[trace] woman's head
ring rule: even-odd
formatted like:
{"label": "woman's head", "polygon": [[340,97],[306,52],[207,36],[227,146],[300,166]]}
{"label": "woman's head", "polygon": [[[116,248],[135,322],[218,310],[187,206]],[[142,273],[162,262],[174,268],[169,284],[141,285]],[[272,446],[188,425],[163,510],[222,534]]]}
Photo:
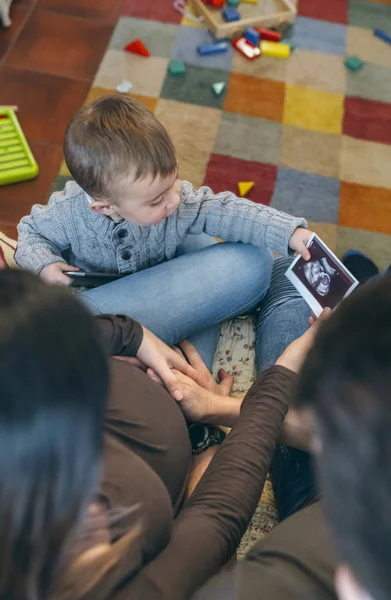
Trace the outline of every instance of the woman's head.
{"label": "woman's head", "polygon": [[349,569],[339,569],[338,586],[341,598],[373,598],[384,600],[391,597],[391,572],[389,566],[391,551],[391,276],[385,276],[381,280],[364,286],[342,302],[329,319],[320,327],[315,344],[305,361],[298,386],[297,405],[310,411],[315,418],[320,450],[318,460],[322,497],[329,516],[342,559],[349,565]]}
{"label": "woman's head", "polygon": [[46,594],[64,551],[93,496],[99,469],[102,424],[108,383],[107,365],[92,318],[84,307],[66,290],[46,286],[31,274],[22,271],[6,270],[0,273],[0,567],[0,599],[39,599]]}

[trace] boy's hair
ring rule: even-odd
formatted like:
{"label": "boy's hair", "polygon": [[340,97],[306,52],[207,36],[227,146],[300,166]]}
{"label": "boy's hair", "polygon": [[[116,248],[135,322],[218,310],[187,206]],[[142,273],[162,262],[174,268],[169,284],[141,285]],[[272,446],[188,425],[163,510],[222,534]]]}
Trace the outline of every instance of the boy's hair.
{"label": "boy's hair", "polygon": [[390,567],[391,545],[391,276],[384,276],[381,280],[366,285],[345,300],[320,329],[315,345],[306,360],[300,379],[296,405],[312,408],[321,444],[319,460],[320,483],[324,501],[342,558],[350,567],[365,589],[377,600],[391,599],[391,571]]}
{"label": "boy's hair", "polygon": [[117,95],[107,95],[80,109],[69,124],[64,138],[64,154],[66,163],[73,178],[81,186],[83,190],[93,197],[113,197],[118,178],[133,172],[135,180],[151,175],[164,178],[172,174],[177,169],[177,160],[174,145],[164,126],[157,119],[143,104],[129,97]]}

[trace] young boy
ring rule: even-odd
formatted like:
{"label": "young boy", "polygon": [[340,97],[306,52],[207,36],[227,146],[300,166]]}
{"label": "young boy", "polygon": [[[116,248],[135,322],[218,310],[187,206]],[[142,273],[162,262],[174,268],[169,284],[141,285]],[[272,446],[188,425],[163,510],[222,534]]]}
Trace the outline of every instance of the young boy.
{"label": "young boy", "polygon": [[[16,260],[19,265],[34,272],[47,282],[68,285],[71,280],[63,272],[72,269],[63,257],[66,252],[78,267],[90,271],[102,271],[112,273],[132,273],[174,257],[177,249],[187,235],[205,233],[230,241],[250,243],[258,247],[267,247],[283,255],[288,254],[288,247],[309,257],[305,244],[311,235],[303,219],[292,217],[263,205],[258,205],[227,192],[214,195],[207,186],[196,190],[188,183],[177,179],[178,165],[174,146],[166,130],[151,112],[135,99],[119,96],[106,96],[81,109],[71,122],[65,136],[64,151],[66,163],[76,183],[70,181],[62,193],[54,193],[47,206],[35,205],[29,216],[22,219],[18,229],[19,236]],[[129,242],[129,249],[122,244],[127,237]],[[112,236],[117,228],[118,236]]]}
{"label": "young boy", "polygon": [[[309,259],[309,253],[305,245],[311,234],[306,228],[306,221],[238,197],[229,192],[215,194],[206,186],[196,191],[190,183],[178,180],[178,161],[172,141],[164,127],[151,112],[140,103],[128,97],[113,95],[104,97],[81,109],[72,120],[65,135],[64,152],[66,163],[75,181],[68,182],[63,192],[53,194],[47,206],[35,205],[30,215],[22,219],[18,227],[19,237],[15,259],[19,265],[36,273],[47,283],[67,285],[71,282],[65,271],[80,268],[88,271],[127,274],[131,276],[90,291],[84,297],[96,312],[121,312],[133,317],[169,343],[254,308],[263,296],[269,284],[272,262],[270,249],[284,256],[296,250]],[[221,238],[227,242],[240,242],[232,255],[232,244],[221,244],[208,254],[209,262],[201,268],[200,263],[187,263],[187,280],[181,275],[166,272],[158,282],[156,268],[163,272],[166,264],[178,255],[178,249],[191,235],[203,233]],[[140,276],[153,271],[149,267],[155,267],[151,289]],[[229,278],[230,290],[215,283],[220,274],[225,283]],[[137,295],[133,290],[138,281],[142,287],[144,295]],[[218,268],[217,261],[225,254],[224,269]],[[159,322],[150,320],[158,312],[163,315]],[[177,321],[168,321],[169,307]],[[119,289],[127,302],[118,303]],[[181,288],[188,289],[189,296],[184,299]],[[207,281],[209,272],[214,273],[212,281]],[[199,261],[206,261],[207,255],[203,254]],[[208,235],[197,236],[208,241]],[[190,315],[195,317],[190,325]],[[198,296],[199,306],[194,305]]]}

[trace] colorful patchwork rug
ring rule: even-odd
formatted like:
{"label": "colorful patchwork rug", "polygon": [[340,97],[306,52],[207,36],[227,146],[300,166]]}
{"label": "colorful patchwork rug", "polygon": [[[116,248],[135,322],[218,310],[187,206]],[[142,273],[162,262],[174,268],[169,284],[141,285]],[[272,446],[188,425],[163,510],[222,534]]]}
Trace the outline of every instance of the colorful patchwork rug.
{"label": "colorful patchwork rug", "polygon": [[[131,94],[146,103],[167,127],[177,147],[180,164],[180,176],[198,186],[206,183],[216,192],[227,189],[237,192],[237,181],[255,181],[248,198],[308,219],[312,228],[340,255],[348,248],[359,248],[368,253],[382,268],[391,262],[391,46],[373,35],[373,28],[381,28],[391,34],[391,0],[298,0],[298,19],[286,35],[297,47],[288,60],[264,57],[250,62],[231,47],[226,54],[202,57],[197,54],[196,45],[212,40],[207,29],[174,10],[172,0],[124,0],[122,13],[87,100],[113,91],[122,80],[129,80],[134,85]],[[146,58],[123,52],[123,47],[134,38],[140,38],[150,51],[152,57]],[[170,59],[185,61],[187,75],[174,77],[166,73]],[[360,72],[351,72],[344,67],[345,57],[354,55],[365,62]],[[226,82],[226,92],[217,98],[210,87],[216,82]],[[61,173],[68,175],[64,166]]]}
{"label": "colorful patchwork rug", "polygon": [[[187,179],[197,186],[207,184],[216,192],[228,189],[236,193],[238,181],[255,181],[249,199],[309,219],[310,225],[339,256],[348,248],[358,248],[368,253],[381,268],[391,263],[391,45],[373,36],[373,28],[384,28],[391,36],[391,0],[298,0],[298,19],[285,35],[297,47],[288,60],[261,57],[251,63],[231,48],[223,55],[199,57],[196,45],[213,40],[206,28],[174,10],[172,0],[124,0],[122,13],[89,95],[87,101],[115,91],[117,85],[126,79],[134,85],[130,95],[144,102],[168,128],[178,151],[181,178]],[[253,374],[254,329],[252,319],[230,322],[223,326],[216,361],[216,368],[223,366],[237,373],[235,392],[239,394],[249,387]],[[240,551],[273,526],[276,518],[269,482]],[[146,58],[124,52],[122,47],[140,37],[152,55]],[[187,75],[174,77],[166,72],[171,58],[186,62]],[[343,66],[347,56],[358,56],[364,63],[362,71],[352,73]],[[69,175],[64,164],[54,186],[61,190]],[[219,98],[212,92],[212,83],[226,82],[226,91]]]}

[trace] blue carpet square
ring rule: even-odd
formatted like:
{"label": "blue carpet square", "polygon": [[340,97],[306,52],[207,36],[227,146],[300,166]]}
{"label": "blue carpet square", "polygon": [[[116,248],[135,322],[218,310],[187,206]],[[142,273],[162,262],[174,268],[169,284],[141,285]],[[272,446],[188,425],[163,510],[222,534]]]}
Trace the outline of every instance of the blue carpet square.
{"label": "blue carpet square", "polygon": [[292,34],[291,38],[296,47],[302,49],[344,56],[346,52],[347,27],[343,25],[304,17],[298,17],[292,28]]}
{"label": "blue carpet square", "polygon": [[206,29],[200,29],[186,26],[182,26],[178,36],[173,46],[172,53],[172,59],[179,60],[192,65],[221,70],[231,71],[233,56],[233,48],[230,44],[226,53],[208,56],[200,56],[197,52],[197,46],[201,44],[212,43],[216,40]]}
{"label": "blue carpet square", "polygon": [[332,223],[338,224],[340,186],[340,181],[335,179],[313,174],[309,174],[292,169],[286,168],[279,168],[278,172],[276,185],[271,204],[272,207],[296,216],[303,216],[311,221]]}

